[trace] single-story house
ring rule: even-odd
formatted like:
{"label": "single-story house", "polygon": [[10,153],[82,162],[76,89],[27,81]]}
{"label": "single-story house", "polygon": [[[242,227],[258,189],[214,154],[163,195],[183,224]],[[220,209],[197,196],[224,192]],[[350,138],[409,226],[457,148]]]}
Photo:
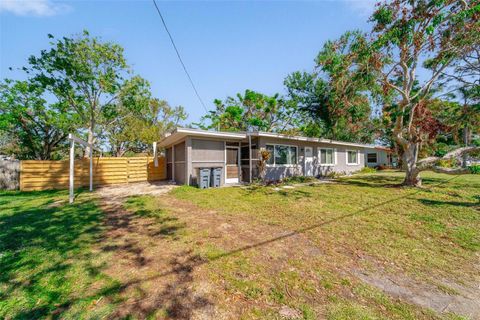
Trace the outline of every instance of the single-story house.
{"label": "single-story house", "polygon": [[251,181],[259,176],[258,164],[259,158],[259,150],[264,149],[270,151],[271,156],[266,165],[266,180],[278,180],[291,176],[325,176],[332,172],[349,173],[360,170],[367,165],[366,150],[375,150],[378,159],[392,159],[387,156],[387,150],[364,144],[288,135],[268,132],[229,132],[211,131],[188,128],[178,128],[157,143],[157,147],[165,149],[167,178],[180,184],[196,185],[199,168],[222,168],[221,184],[234,184]]}
{"label": "single-story house", "polygon": [[397,157],[391,149],[386,147],[380,146],[372,146],[369,148],[365,148],[365,162],[366,166],[374,168],[379,166],[386,167],[397,167]]}

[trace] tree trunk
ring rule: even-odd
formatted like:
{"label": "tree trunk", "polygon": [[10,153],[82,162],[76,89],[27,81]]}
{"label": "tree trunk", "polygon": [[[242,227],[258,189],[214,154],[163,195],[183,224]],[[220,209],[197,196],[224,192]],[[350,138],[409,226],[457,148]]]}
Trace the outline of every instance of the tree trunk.
{"label": "tree trunk", "polygon": [[[469,143],[469,130],[467,126],[465,124],[465,127],[463,129],[463,141],[464,147],[467,147]],[[465,153],[462,156],[462,167],[465,168],[467,167],[467,163],[468,155],[469,154]]]}
{"label": "tree trunk", "polygon": [[415,143],[409,142],[405,151],[404,149],[404,165],[406,172],[405,178],[403,184],[403,185],[408,186],[414,186],[416,187],[421,186],[422,183],[420,175],[420,171],[417,165],[418,156],[419,150],[419,143]]}
{"label": "tree trunk", "polygon": [[[95,141],[94,134],[94,127],[95,123],[92,121],[88,129],[88,132],[87,141],[89,145],[93,145],[94,141]],[[85,157],[90,157],[90,148],[91,147],[87,146],[85,148]]]}

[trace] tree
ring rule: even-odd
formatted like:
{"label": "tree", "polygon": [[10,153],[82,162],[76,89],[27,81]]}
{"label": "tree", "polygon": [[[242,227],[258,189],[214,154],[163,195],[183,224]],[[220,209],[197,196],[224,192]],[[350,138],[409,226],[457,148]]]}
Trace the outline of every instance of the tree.
{"label": "tree", "polygon": [[113,154],[117,156],[122,156],[127,152],[134,152],[139,153],[148,151],[152,143],[157,141],[167,133],[172,130],[188,117],[182,106],[172,107],[166,101],[152,98],[150,98],[143,106],[134,112],[130,112],[122,105],[118,107],[116,112],[121,113],[117,116],[123,120],[106,127],[105,133]]}
{"label": "tree", "polygon": [[296,110],[293,105],[281,97],[277,94],[270,96],[247,89],[243,95],[238,93],[236,98],[229,97],[224,101],[217,99],[214,102],[216,106],[215,110],[210,112],[201,119],[201,123],[197,125],[204,129],[214,129],[230,131],[245,131],[249,129],[271,132],[284,132],[292,128],[295,122]]}
{"label": "tree", "polygon": [[[395,115],[395,122],[393,128],[393,137],[402,151],[406,172],[404,184],[411,186],[421,186],[420,171],[434,169],[441,172],[442,168],[434,167],[439,157],[429,157],[420,161],[418,160],[421,143],[425,138],[424,125],[429,113],[428,106],[431,90],[439,84],[439,78],[453,63],[467,52],[471,52],[474,45],[479,43],[479,34],[480,8],[479,1],[449,0],[428,1],[424,0],[394,0],[379,3],[371,19],[374,24],[369,59],[371,68],[375,71],[378,84],[382,86],[385,97],[393,97],[391,101]],[[463,173],[464,169],[452,170],[443,170],[447,173]],[[461,148],[460,153],[471,152],[472,148]],[[459,152],[450,152],[447,157],[457,156]],[[419,90],[414,90],[415,81],[419,81]],[[421,80],[417,75],[422,72]]]}
{"label": "tree", "polygon": [[16,141],[16,146],[10,144],[10,152],[22,159],[26,159],[49,160],[59,158],[65,149],[65,140],[69,133],[75,130],[78,120],[75,114],[72,114],[64,104],[60,103],[48,104],[45,97],[46,94],[43,87],[24,81],[17,81],[5,80],[0,86],[0,131],[5,133],[10,137],[10,141]]}
{"label": "tree", "polygon": [[337,41],[328,41],[315,59],[316,66],[314,72],[295,72],[289,75],[284,82],[291,98],[300,110],[308,113],[311,117],[303,122],[302,131],[309,136],[321,136],[332,139],[361,142],[373,142],[375,128],[371,115],[372,111],[370,106],[375,103],[376,83],[369,69],[368,56],[365,52],[368,44],[364,34],[358,31],[344,33]]}
{"label": "tree", "polygon": [[458,102],[459,107],[453,113],[449,113],[451,119],[452,114],[457,115],[457,121],[456,126],[458,131],[462,131],[464,145],[468,146],[471,140],[472,133],[480,133],[480,43],[476,43],[471,51],[466,53],[454,62],[453,67],[441,75],[446,79],[448,84],[453,85],[455,92],[455,97]]}
{"label": "tree", "polygon": [[[97,38],[90,37],[88,32],[84,31],[82,35],[75,38],[66,38],[52,40],[50,49],[41,51],[39,56],[30,56],[29,61],[29,67],[24,69],[30,74],[31,80],[36,82],[54,95],[62,105],[66,105],[77,114],[87,133],[87,141],[95,144],[100,126],[110,125],[112,121],[118,121],[114,118],[109,117],[104,113],[110,113],[118,98],[122,88],[125,84],[125,78],[131,73],[123,54],[123,48],[115,44],[101,41]],[[50,40],[55,38],[49,35]],[[87,147],[86,154],[90,152]]]}

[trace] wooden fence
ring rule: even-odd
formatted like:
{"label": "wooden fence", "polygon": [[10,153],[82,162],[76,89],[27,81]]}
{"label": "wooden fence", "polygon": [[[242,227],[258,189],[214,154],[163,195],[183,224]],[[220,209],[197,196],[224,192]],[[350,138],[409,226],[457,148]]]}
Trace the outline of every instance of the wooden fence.
{"label": "wooden fence", "polygon": [[[158,167],[154,166],[153,157],[100,157],[93,160],[93,182],[94,186],[131,183],[136,182],[166,180],[166,172],[165,157],[158,157]],[[69,184],[69,161],[51,161],[25,160],[20,162],[20,190],[25,191],[56,189],[67,189]],[[89,186],[89,159],[81,159],[75,160],[75,168],[74,177],[75,187]]]}

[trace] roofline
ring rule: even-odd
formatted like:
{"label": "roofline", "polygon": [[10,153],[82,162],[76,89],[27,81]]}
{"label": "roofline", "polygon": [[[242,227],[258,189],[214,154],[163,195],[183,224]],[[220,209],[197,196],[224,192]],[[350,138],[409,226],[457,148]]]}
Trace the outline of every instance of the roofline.
{"label": "roofline", "polygon": [[254,136],[267,137],[287,139],[301,141],[312,142],[332,144],[350,146],[359,147],[374,148],[375,146],[370,145],[366,144],[346,142],[328,139],[316,138],[300,136],[296,136],[276,133],[266,132],[252,132],[247,134]]}
{"label": "roofline", "polygon": [[178,127],[170,133],[167,133],[165,137],[161,141],[157,142],[159,147],[165,147],[173,144],[177,141],[188,135],[204,137],[211,137],[237,139],[244,139],[247,137],[246,133],[236,132],[224,132],[212,131],[190,128]]}
{"label": "roofline", "polygon": [[388,151],[392,151],[389,148],[381,146],[377,146],[369,144],[354,143],[327,139],[298,136],[277,133],[257,131],[251,132],[236,132],[214,131],[210,131],[201,129],[178,127],[176,129],[166,135],[159,143],[159,147],[164,147],[172,145],[177,141],[188,135],[204,137],[231,138],[229,139],[244,139],[249,136],[268,137],[293,140],[311,142],[331,144],[348,146],[366,148],[387,150]]}
{"label": "roofline", "polygon": [[214,136],[228,137],[239,138],[246,138],[246,133],[244,132],[235,132],[215,131],[211,131],[199,129],[191,128],[178,127],[174,132],[192,134],[196,134]]}

